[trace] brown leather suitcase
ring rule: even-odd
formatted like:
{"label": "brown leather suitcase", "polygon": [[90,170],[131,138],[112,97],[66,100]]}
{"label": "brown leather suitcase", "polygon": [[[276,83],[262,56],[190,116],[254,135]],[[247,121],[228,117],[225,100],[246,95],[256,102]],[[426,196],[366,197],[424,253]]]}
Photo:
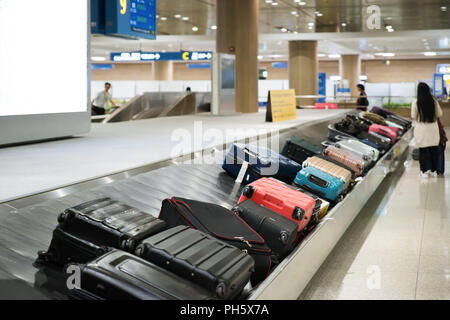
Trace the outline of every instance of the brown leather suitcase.
{"label": "brown leather suitcase", "polygon": [[348,189],[352,180],[352,172],[331,162],[321,158],[317,157],[310,157],[303,163],[303,167],[307,167],[310,166],[320,170],[343,181],[344,185],[344,192]]}
{"label": "brown leather suitcase", "polygon": [[385,119],[381,116],[377,114],[370,112],[366,112],[362,113],[362,115],[363,118],[373,122],[373,123],[381,125],[387,126]]}
{"label": "brown leather suitcase", "polygon": [[354,171],[356,176],[361,176],[369,165],[369,162],[362,159],[354,155],[350,152],[333,146],[328,146],[324,151],[324,155],[345,165]]}

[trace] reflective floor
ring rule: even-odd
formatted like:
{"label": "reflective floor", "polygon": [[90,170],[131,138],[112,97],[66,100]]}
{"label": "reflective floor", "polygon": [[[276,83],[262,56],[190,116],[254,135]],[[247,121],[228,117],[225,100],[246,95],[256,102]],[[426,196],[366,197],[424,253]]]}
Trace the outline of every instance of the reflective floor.
{"label": "reflective floor", "polygon": [[[349,228],[335,248],[303,292],[300,298],[305,300],[342,299],[450,299],[450,172],[445,177],[424,179],[419,177],[419,163],[409,157],[405,164],[404,170],[388,177]],[[450,168],[450,148],[446,148],[446,168]]]}

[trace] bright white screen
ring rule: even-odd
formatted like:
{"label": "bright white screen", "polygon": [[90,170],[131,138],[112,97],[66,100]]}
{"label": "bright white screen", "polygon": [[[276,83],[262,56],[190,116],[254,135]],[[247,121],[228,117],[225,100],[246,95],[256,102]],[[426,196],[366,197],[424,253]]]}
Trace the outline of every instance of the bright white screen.
{"label": "bright white screen", "polygon": [[87,36],[88,14],[87,1],[79,0],[66,1],[56,0],[0,0],[0,116],[81,112],[87,112],[87,47]]}

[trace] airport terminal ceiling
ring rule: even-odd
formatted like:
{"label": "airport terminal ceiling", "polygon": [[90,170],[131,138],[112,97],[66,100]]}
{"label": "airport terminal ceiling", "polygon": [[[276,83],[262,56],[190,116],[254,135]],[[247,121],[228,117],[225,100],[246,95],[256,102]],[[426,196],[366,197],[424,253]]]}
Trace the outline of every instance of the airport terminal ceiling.
{"label": "airport terminal ceiling", "polygon": [[[423,58],[423,52],[436,52],[436,58],[450,58],[450,1],[430,0],[357,1],[343,0],[260,0],[259,51],[260,59],[269,60],[287,60],[288,40],[318,40],[320,59],[327,60],[329,54],[360,54],[363,59],[384,59],[379,54],[384,52],[395,53],[396,57],[391,58],[414,59]],[[216,20],[216,0],[166,0],[158,1],[157,18],[158,36],[157,41],[145,40],[128,40],[94,35],[92,39],[92,56],[104,56],[109,58],[109,53],[115,51],[178,51],[182,50],[197,51],[215,51],[215,39],[217,31]],[[365,22],[368,16],[367,9],[371,5],[379,5],[381,16],[381,26],[379,30],[368,30]],[[388,32],[389,25],[394,32]]]}

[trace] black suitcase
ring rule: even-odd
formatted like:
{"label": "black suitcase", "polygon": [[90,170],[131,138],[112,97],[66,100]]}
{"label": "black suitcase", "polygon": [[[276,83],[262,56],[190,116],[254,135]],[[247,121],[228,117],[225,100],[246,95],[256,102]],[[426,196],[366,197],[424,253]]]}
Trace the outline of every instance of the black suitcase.
{"label": "black suitcase", "polygon": [[323,147],[311,143],[295,136],[293,136],[287,140],[281,154],[293,160],[299,164],[301,164],[308,158],[323,153]]}
{"label": "black suitcase", "polygon": [[47,252],[40,250],[37,262],[42,263],[51,262],[62,267],[69,263],[86,263],[99,257],[105,254],[111,250],[109,247],[100,246],[82,239],[64,231],[58,225],[53,232],[51,244]]}
{"label": "black suitcase", "polygon": [[361,140],[365,139],[375,144],[381,148],[383,153],[384,152],[388,150],[389,150],[392,144],[389,138],[385,138],[381,137],[381,135],[368,132],[361,132],[358,136],[357,138]]}
{"label": "black suitcase", "polygon": [[250,255],[238,249],[198,230],[193,229],[187,226],[178,226],[153,236],[143,241],[136,249],[136,255],[146,260],[170,271],[205,288],[220,299],[232,299],[239,295],[249,281],[254,269],[254,260]]}
{"label": "black suitcase", "polygon": [[271,250],[263,238],[237,215],[232,211],[218,205],[214,204],[174,197],[163,201],[159,218],[165,221],[170,229],[183,224],[211,235],[225,242],[249,253],[255,261],[255,271],[251,279],[252,284],[256,285],[267,277],[271,269],[272,262],[271,257]]}
{"label": "black suitcase", "polygon": [[[76,256],[89,249],[85,245],[77,246],[66,245],[63,241],[72,241],[76,238],[83,240],[85,244],[91,244],[104,247],[111,247],[131,252],[133,252],[140,241],[165,229],[166,225],[164,221],[155,218],[149,214],[120,202],[107,198],[103,198],[88,202],[66,210],[58,216],[59,227],[57,227],[72,237],[57,238],[54,242],[53,239],[47,252],[39,252],[39,260],[43,262],[49,262],[60,266],[64,266],[72,255]],[[68,249],[69,247],[73,248],[73,252],[60,252]],[[80,261],[80,263],[85,263],[88,261]]]}
{"label": "black suitcase", "polygon": [[274,260],[279,262],[287,256],[292,251],[295,246],[298,235],[298,224],[271,210],[253,201],[248,199],[232,209],[237,214],[257,232],[264,238],[270,248],[271,248]]}
{"label": "black suitcase", "polygon": [[70,290],[70,296],[77,299],[98,300],[209,300],[214,299],[207,290],[168,271],[131,254],[118,250],[114,250],[86,264],[72,264],[68,267],[78,267],[80,272],[80,286]]}

